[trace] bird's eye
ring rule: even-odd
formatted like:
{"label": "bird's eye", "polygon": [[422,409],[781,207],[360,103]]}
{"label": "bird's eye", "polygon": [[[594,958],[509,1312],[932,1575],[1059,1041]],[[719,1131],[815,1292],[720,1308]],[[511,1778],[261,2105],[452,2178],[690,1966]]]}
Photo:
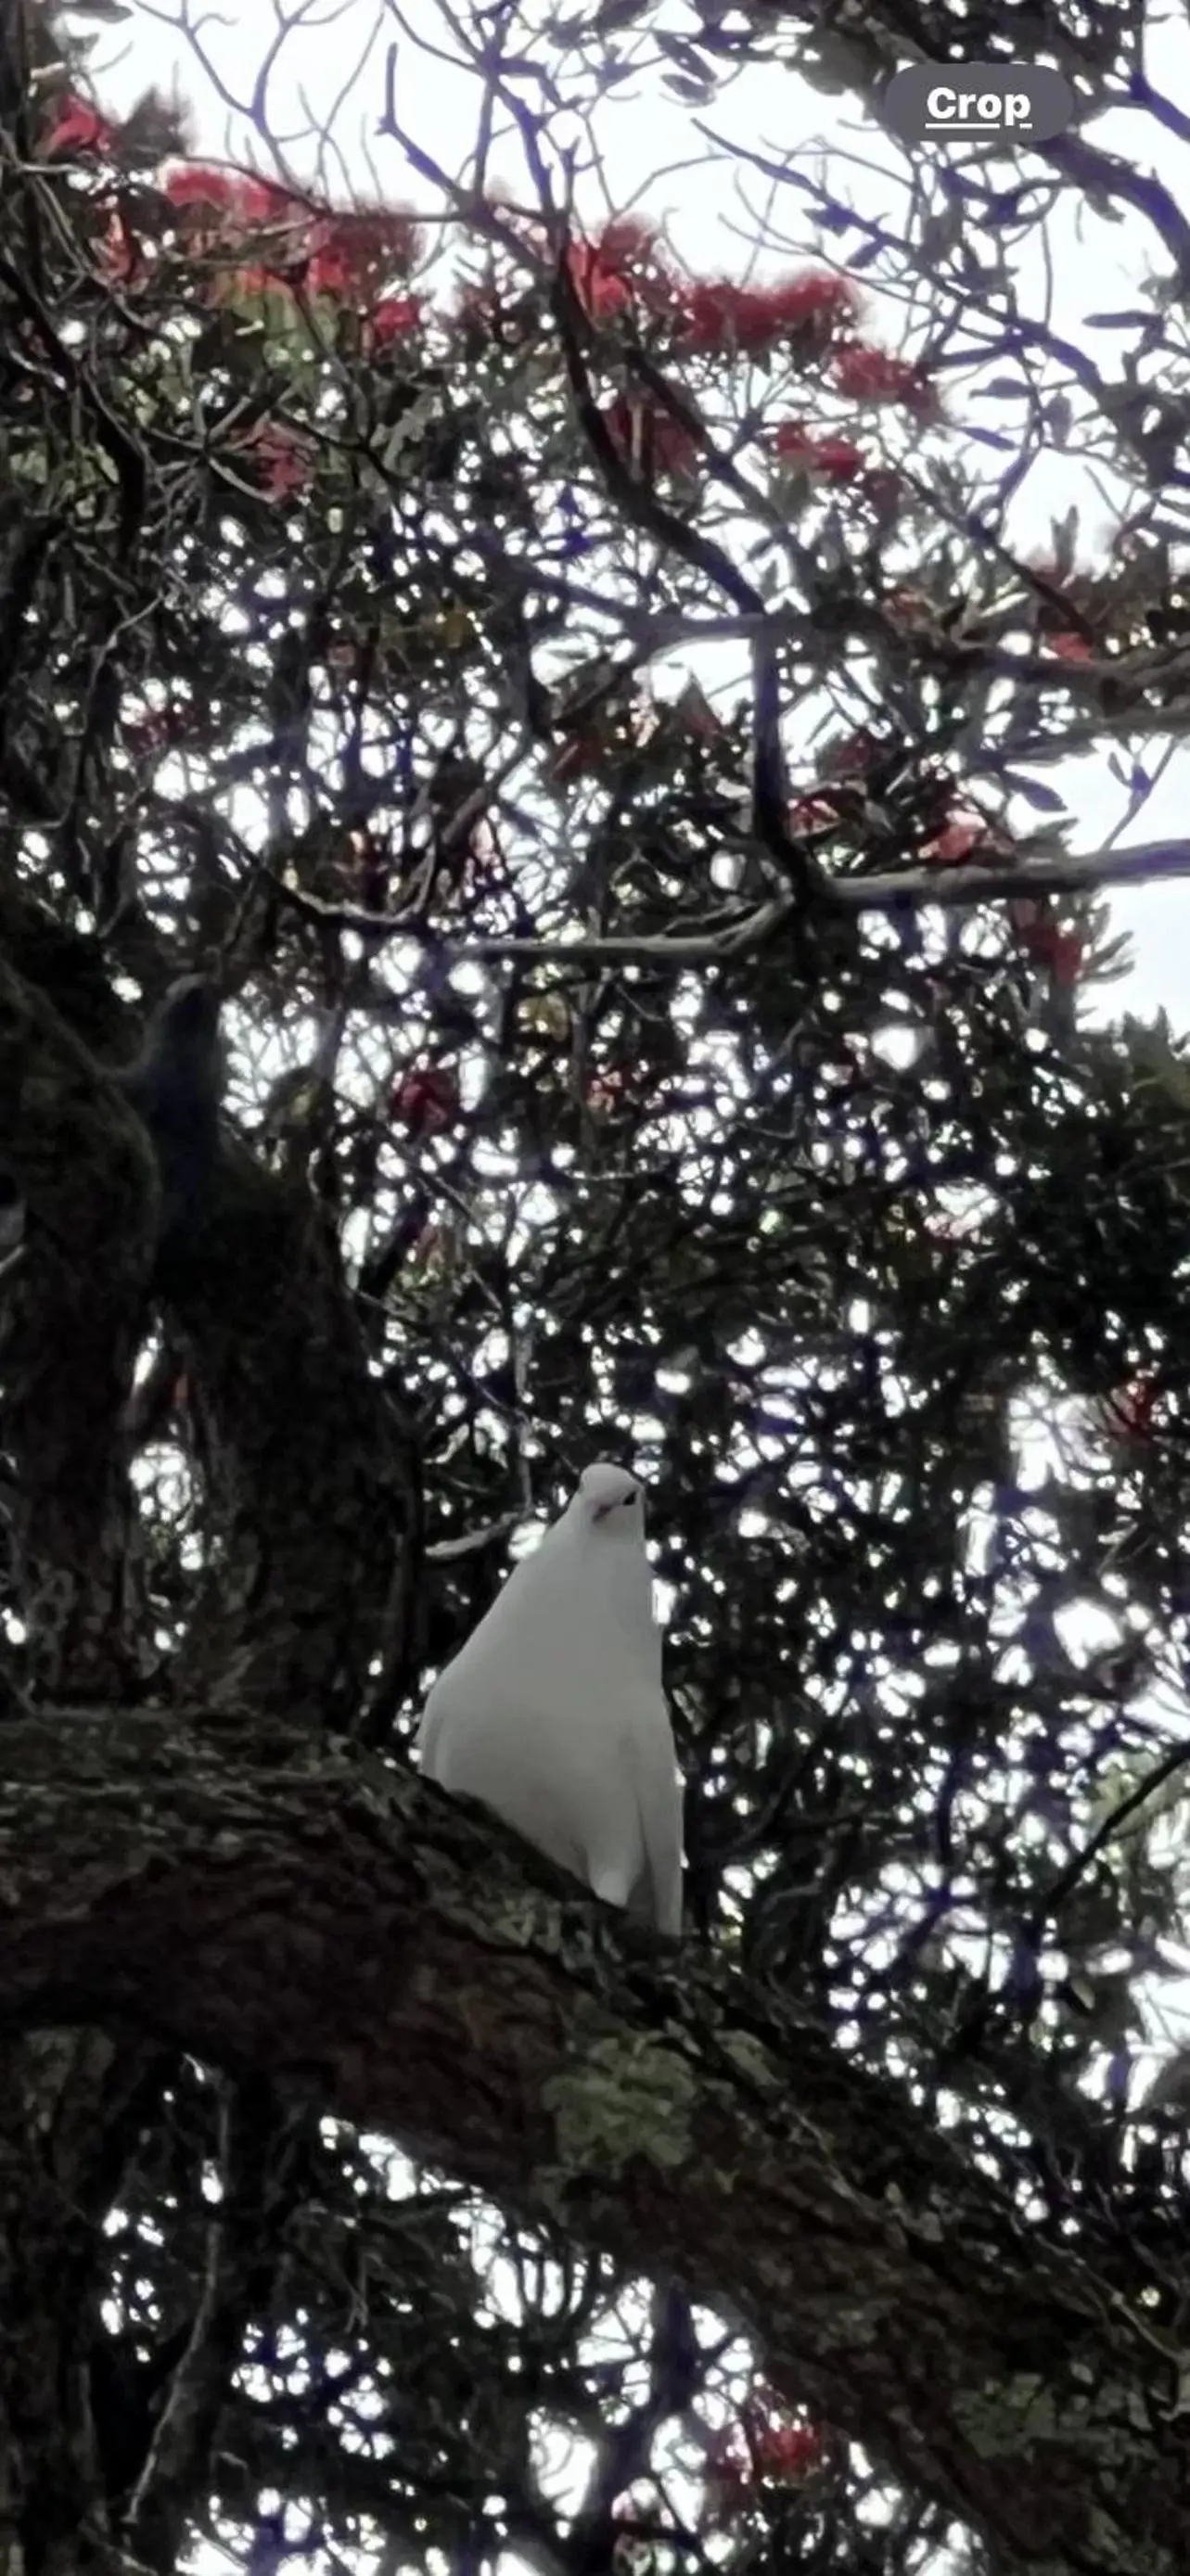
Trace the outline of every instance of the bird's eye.
{"label": "bird's eye", "polygon": [[637,1494],[634,1489],[622,1498],[622,1508],[629,1508],[633,1506],[637,1499]]}

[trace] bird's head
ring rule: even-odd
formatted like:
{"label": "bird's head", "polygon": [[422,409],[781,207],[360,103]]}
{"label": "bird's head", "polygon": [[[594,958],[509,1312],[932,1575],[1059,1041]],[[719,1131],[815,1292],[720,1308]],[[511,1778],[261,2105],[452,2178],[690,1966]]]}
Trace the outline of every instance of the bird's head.
{"label": "bird's head", "polygon": [[639,1479],[620,1466],[601,1461],[585,1469],[570,1509],[583,1528],[592,1530],[604,1538],[633,1538],[638,1544],[644,1541],[644,1489]]}

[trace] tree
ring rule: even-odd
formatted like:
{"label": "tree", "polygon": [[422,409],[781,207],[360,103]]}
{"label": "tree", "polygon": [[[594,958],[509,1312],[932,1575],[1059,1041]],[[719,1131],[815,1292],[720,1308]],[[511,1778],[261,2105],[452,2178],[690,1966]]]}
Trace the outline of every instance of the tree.
{"label": "tree", "polygon": [[[1063,798],[1039,773],[1073,743],[1112,742],[1137,815],[1184,716],[1184,392],[1170,201],[1149,187],[1158,265],[1103,371],[1017,294],[1013,234],[1044,214],[1024,186],[989,234],[992,177],[932,171],[899,236],[788,167],[820,235],[750,279],[688,276],[641,217],[581,223],[561,194],[547,84],[525,108],[524,31],[454,32],[485,102],[466,186],[406,149],[449,213],[459,270],[443,278],[414,213],[195,158],[156,99],[116,124],[55,25],[30,13],[5,28],[0,691],[4,1552],[0,2566],[8,2576],[174,2567],[199,2532],[244,2566],[484,2562],[506,2545],[551,2576],[650,2566],[1169,2576],[1183,2564],[1190,2467],[1182,2401],[1185,2198],[1176,2112],[1130,2113],[1142,2020],[1176,1953],[1187,1473],[1185,1057],[1168,1029],[1092,1024],[1081,994],[1118,965],[1101,886],[1187,861],[1181,846],[1071,853]],[[691,1934],[677,1954],[620,1924],[486,1819],[422,1787],[406,1758],[424,1682],[491,1599],[519,1524],[554,1509],[589,1456],[620,1452],[648,1473],[688,1803]],[[178,977],[221,993],[232,1075],[215,1169],[205,1157],[163,1266],[158,1079],[111,1080]],[[1128,498],[1101,563],[1072,518],[1028,561],[1008,524],[1025,457],[1050,436],[1108,462]],[[624,43],[673,45],[664,12],[565,31],[569,105],[622,68]],[[715,90],[724,52],[788,41],[704,14],[676,75]],[[879,339],[864,281],[935,289],[920,347]],[[1117,168],[1080,134],[1044,184],[1111,192]],[[976,489],[959,421],[1015,404]],[[487,145],[499,116],[539,194],[499,193]],[[583,2475],[559,2502],[548,2449],[564,2433]],[[1129,71],[1100,47],[1101,95]]]}

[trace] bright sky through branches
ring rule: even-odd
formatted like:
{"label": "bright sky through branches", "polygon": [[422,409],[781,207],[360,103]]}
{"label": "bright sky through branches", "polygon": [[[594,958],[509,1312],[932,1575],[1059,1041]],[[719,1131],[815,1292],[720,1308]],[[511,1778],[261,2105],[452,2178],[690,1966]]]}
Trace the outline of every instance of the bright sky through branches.
{"label": "bright sky through branches", "polygon": [[[457,62],[458,43],[435,0],[419,0],[397,20],[368,0],[333,0],[323,8],[273,10],[249,0],[206,14],[184,1],[162,10],[137,3],[123,28],[104,37],[94,57],[96,86],[105,104],[122,114],[150,84],[186,100],[197,153],[274,167],[267,144],[246,112],[267,57],[263,126],[281,145],[291,173],[338,199],[381,196],[433,211],[433,190],[375,130],[383,107],[386,54],[397,32],[397,116],[402,127],[451,177],[461,173],[474,146],[480,95],[476,76]],[[611,212],[647,211],[692,272],[762,274],[829,250],[800,219],[797,190],[776,187],[748,156],[774,159],[798,145],[821,172],[828,155],[832,190],[869,216],[897,218],[910,170],[906,156],[853,99],[830,100],[772,66],[744,71],[703,117],[670,94],[654,67],[597,102],[590,117],[551,117],[551,131],[578,154],[577,209],[595,232]],[[1017,273],[1023,302],[1104,365],[1105,334],[1085,327],[1088,313],[1128,307],[1152,244],[1139,215],[1107,224],[1067,192],[1047,226],[1032,231]],[[1157,738],[1144,767],[1157,786],[1134,819],[1105,751],[1046,769],[1076,818],[1075,848],[1176,837],[1184,826],[1190,754]],[[1117,897],[1112,922],[1135,939],[1135,972],[1128,982],[1092,990],[1085,1006],[1097,1017],[1166,1007],[1176,1030],[1190,1019],[1181,995],[1190,958],[1190,892],[1183,882],[1159,882]],[[1111,480],[1052,445],[1032,466],[1011,506],[1009,537],[1022,554],[1046,552],[1052,519],[1080,503],[1082,560],[1097,560],[1113,532]],[[1088,130],[1096,143],[1161,176],[1179,204],[1190,196],[1190,150],[1148,116],[1117,110]],[[1190,93],[1190,31],[1172,24],[1153,30],[1148,77],[1173,99]],[[977,435],[995,413],[973,370],[949,395],[958,451],[964,424]],[[524,203],[533,197],[518,136],[496,131],[490,169]],[[889,348],[914,350],[913,317],[868,286],[876,330]],[[734,675],[735,659],[719,649],[718,677]],[[708,686],[716,674],[704,655],[698,674]],[[754,252],[763,226],[772,249]]]}

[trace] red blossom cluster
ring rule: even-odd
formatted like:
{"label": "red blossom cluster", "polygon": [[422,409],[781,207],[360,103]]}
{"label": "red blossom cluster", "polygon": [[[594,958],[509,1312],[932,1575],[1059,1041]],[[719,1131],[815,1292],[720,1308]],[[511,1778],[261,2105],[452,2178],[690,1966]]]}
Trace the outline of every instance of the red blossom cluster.
{"label": "red blossom cluster", "polygon": [[837,334],[853,329],[859,309],[856,292],[846,280],[825,272],[800,271],[768,287],[747,287],[727,279],[682,280],[651,227],[638,218],[622,217],[610,222],[595,239],[571,241],[566,257],[569,276],[587,315],[598,323],[626,313],[633,307],[674,321],[680,345],[695,353],[760,355],[790,337],[813,349],[825,349]]}
{"label": "red blossom cluster", "polygon": [[840,819],[840,800],[838,791],[828,788],[824,793],[810,795],[793,800],[788,807],[787,820],[789,830],[795,836],[836,825]]}
{"label": "red blossom cluster", "polygon": [[701,280],[682,292],[683,314],[680,337],[693,350],[720,353],[734,349],[747,354],[761,354],[792,335],[816,348],[825,347],[835,334],[854,323],[859,304],[854,290],[844,278],[806,270],[768,288],[748,288],[726,280]]}
{"label": "red blossom cluster", "polygon": [[[376,206],[335,210],[320,206],[257,174],[233,167],[186,163],[167,170],[159,185],[189,248],[211,258],[214,295],[258,295],[268,290],[330,296],[357,308],[368,348],[381,349],[421,326],[422,305],[415,293],[381,292],[413,265],[421,250],[421,230],[409,210]],[[110,150],[113,130],[81,101],[71,100],[44,142],[46,151]],[[111,277],[134,284],[145,263],[119,209],[113,209],[103,245],[104,264]]]}
{"label": "red blossom cluster", "polygon": [[439,1134],[449,1127],[457,1116],[460,1104],[458,1076],[449,1066],[429,1065],[407,1072],[393,1089],[390,1100],[391,1113],[416,1137]]}
{"label": "red blossom cluster", "polygon": [[421,234],[415,219],[407,210],[379,206],[333,210],[314,205],[270,181],[240,170],[185,164],[165,174],[162,193],[186,224],[191,245],[225,255],[233,292],[261,292],[267,286],[350,300],[362,309],[374,347],[419,324],[422,310],[416,295],[378,296],[378,290],[395,274],[405,274],[419,253]]}
{"label": "red blossom cluster", "polygon": [[772,436],[773,451],[783,464],[816,480],[848,483],[864,470],[865,459],[861,451],[847,438],[815,434],[803,420],[792,419],[776,424]]}
{"label": "red blossom cluster", "polygon": [[975,809],[959,805],[953,809],[938,832],[922,845],[920,856],[927,865],[946,866],[961,864],[973,856],[986,861],[1011,856],[1012,842],[994,823]]}
{"label": "red blossom cluster", "polygon": [[770,2425],[759,2429],[753,2436],[753,2453],[759,2474],[775,2481],[786,2482],[799,2479],[820,2465],[823,2454],[823,2440],[820,2430],[810,2425]]}
{"label": "red blossom cluster", "polygon": [[936,612],[934,604],[926,593],[907,585],[888,591],[882,603],[884,614],[894,626],[910,632],[917,628],[933,624]]}
{"label": "red blossom cluster", "polygon": [[60,103],[58,116],[42,142],[42,151],[47,156],[89,154],[104,156],[111,152],[116,130],[94,107],[74,94],[68,93]]}
{"label": "red blossom cluster", "polygon": [[369,345],[375,348],[387,345],[419,326],[421,319],[421,302],[416,295],[382,297],[365,316]]}
{"label": "red blossom cluster", "polygon": [[839,351],[831,367],[831,379],[836,389],[854,401],[896,401],[923,417],[937,417],[939,407],[936,391],[920,366],[853,339]]}
{"label": "red blossom cluster", "polygon": [[[896,400],[923,417],[937,417],[937,395],[920,368],[858,339],[859,297],[849,281],[825,270],[800,270],[768,286],[746,286],[721,277],[686,281],[678,275],[652,227],[638,217],[615,217],[591,240],[571,240],[565,259],[574,290],[588,317],[598,324],[636,309],[672,321],[679,347],[691,353],[761,356],[786,340],[803,356],[833,354],[829,378],[835,389],[857,402]],[[420,253],[421,229],[409,211],[378,206],[333,210],[247,170],[186,162],[166,172],[161,188],[193,249],[216,256],[231,292],[259,294],[269,287],[350,301],[359,309],[373,350],[419,327],[423,311],[416,295],[381,293],[395,276],[406,276]],[[775,452],[816,477],[839,482],[854,479],[865,467],[860,451],[844,436],[818,436],[803,422],[789,421],[775,432]],[[119,132],[87,102],[68,92],[43,142],[47,156],[107,155]],[[655,413],[651,424],[654,466],[676,471],[693,459],[694,445],[680,425]],[[137,257],[121,215],[114,210],[105,249],[109,273],[129,281],[136,275]],[[629,454],[638,442],[641,405],[625,395],[605,415],[617,443]],[[491,287],[472,287],[461,298],[457,318],[496,319]]]}
{"label": "red blossom cluster", "polygon": [[[860,299],[849,281],[829,272],[805,269],[766,287],[745,286],[729,279],[681,280],[648,225],[636,218],[619,218],[593,240],[570,243],[566,267],[588,317],[602,323],[636,307],[675,320],[679,345],[696,353],[762,355],[784,340],[799,344],[803,354],[821,354],[835,347],[830,379],[837,390],[856,402],[897,401],[926,419],[938,416],[937,393],[921,367],[863,342],[856,335]],[[817,447],[836,451],[833,462],[817,459],[818,469],[842,479],[861,468],[862,461],[847,441],[822,440]]]}
{"label": "red blossom cluster", "polygon": [[874,735],[864,727],[832,746],[829,755],[829,773],[836,778],[863,776],[880,756],[882,747]]}
{"label": "red blossom cluster", "polygon": [[1142,1371],[1111,1393],[1096,1410],[1096,1425],[1103,1435],[1122,1446],[1145,1446],[1151,1441],[1154,1430],[1154,1418],[1159,1392],[1156,1376],[1150,1371]]}
{"label": "red blossom cluster", "polygon": [[363,287],[374,287],[393,273],[406,274],[417,256],[422,240],[420,228],[407,210],[368,207],[321,214],[312,222],[301,254],[308,263],[305,280],[310,292],[346,296],[356,294]]}
{"label": "red blossom cluster", "polygon": [[818,2426],[778,2421],[768,2406],[746,2405],[737,2424],[712,2442],[708,2503],[716,2520],[736,2511],[754,2488],[765,2485],[800,2485],[822,2466],[825,2454],[824,2435]]}
{"label": "red blossom cluster", "polygon": [[649,393],[634,388],[618,396],[600,413],[615,449],[641,481],[652,483],[657,472],[678,473],[690,471],[698,458],[697,440],[667,408]]}
{"label": "red blossom cluster", "polygon": [[671,307],[677,283],[650,227],[635,218],[614,219],[594,241],[572,241],[566,253],[566,266],[576,293],[588,317],[598,322],[627,311],[637,301],[646,310],[663,311]]}
{"label": "red blossom cluster", "polygon": [[146,709],[142,713],[125,718],[122,724],[123,745],[126,752],[134,758],[147,760],[168,748],[175,728],[170,709]]}
{"label": "red blossom cluster", "polygon": [[290,209],[292,201],[280,187],[239,169],[185,163],[168,172],[161,183],[163,192],[175,210],[194,205],[230,218],[236,226],[281,220]]}
{"label": "red blossom cluster", "polygon": [[1069,988],[1080,979],[1085,955],[1085,941],[1080,931],[1064,929],[1042,901],[1029,896],[1011,897],[1006,907],[1008,921],[1017,934],[1018,946],[1034,962],[1048,966],[1055,985]]}
{"label": "red blossom cluster", "polygon": [[[1010,897],[1005,907],[1006,920],[1015,933],[1019,949],[1034,963],[1048,967],[1055,985],[1069,988],[1081,978],[1085,956],[1085,941],[1081,931],[1063,928],[1047,900],[1021,894]],[[973,808],[958,804],[953,809],[939,830],[922,845],[920,856],[925,864],[939,867],[961,865],[970,860],[990,862],[1011,859],[1015,848],[1010,834]]]}
{"label": "red blossom cluster", "polygon": [[272,421],[260,421],[241,442],[266,492],[273,497],[283,497],[304,487],[310,476],[312,464],[311,454],[306,445],[280,424]]}
{"label": "red blossom cluster", "polygon": [[[272,295],[328,298],[354,313],[363,351],[375,355],[419,330],[424,319],[421,299],[402,284],[420,255],[422,230],[409,210],[376,205],[335,210],[285,185],[236,166],[186,162],[167,169],[159,184],[176,234],[201,260],[199,291],[212,301]],[[897,400],[924,417],[937,415],[935,395],[920,369],[858,340],[859,297],[849,282],[827,271],[804,269],[768,286],[744,286],[722,278],[683,280],[648,223],[625,215],[588,240],[572,240],[565,252],[569,277],[587,316],[598,324],[633,311],[666,319],[685,353],[761,356],[785,340],[794,358],[830,358],[830,385],[856,401]],[[694,471],[699,439],[655,395],[631,385],[605,404],[601,416],[617,453],[641,483]],[[882,475],[851,438],[787,418],[770,433],[773,456],[806,483],[861,484],[876,501]],[[112,156],[121,133],[83,99],[67,92],[43,141],[47,157]],[[135,289],[149,271],[155,251],[131,230],[121,205],[111,204],[101,254],[109,277]],[[261,428],[253,437],[268,492],[284,496],[308,479],[310,456],[286,431]],[[490,330],[500,318],[500,296],[490,284],[466,290],[454,309],[456,323],[481,318]],[[1077,639],[1058,635],[1053,650],[1074,654]],[[526,222],[510,210],[504,218],[527,239]],[[529,225],[536,247],[548,246]]]}

